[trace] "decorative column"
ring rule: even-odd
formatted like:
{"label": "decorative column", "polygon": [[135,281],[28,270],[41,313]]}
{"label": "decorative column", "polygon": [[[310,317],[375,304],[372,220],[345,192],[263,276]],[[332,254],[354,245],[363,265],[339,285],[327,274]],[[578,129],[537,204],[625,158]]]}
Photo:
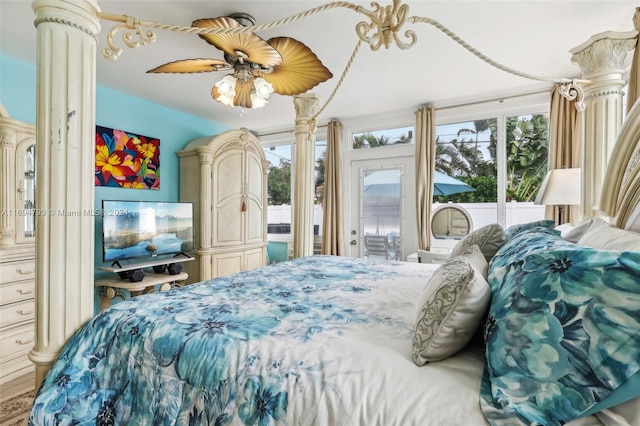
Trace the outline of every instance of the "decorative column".
{"label": "decorative column", "polygon": [[97,35],[101,29],[97,15],[99,9],[96,0],[34,0],[33,7],[36,17],[38,52],[36,67],[37,72],[36,156],[37,160],[36,207],[40,213],[36,219],[36,332],[34,347],[28,356],[36,365],[36,390],[70,336],[93,315],[94,311],[94,201],[94,167],[96,60]]}
{"label": "decorative column", "polygon": [[602,215],[597,210],[604,174],[623,119],[623,110],[622,105],[623,93],[622,89],[625,85],[625,71],[623,67],[627,52],[635,48],[637,32],[630,32],[604,32],[593,36],[584,43],[570,51],[572,62],[579,65],[582,71],[582,78],[591,82],[584,86],[586,108],[584,112],[584,124],[581,167],[582,181],[581,218],[585,220]]}
{"label": "decorative column", "polygon": [[295,173],[293,205],[293,254],[294,258],[308,256],[313,254],[314,233],[314,205],[315,157],[316,125],[313,119],[318,107],[319,99],[316,94],[306,93],[294,97],[294,104],[296,112],[295,129]]}
{"label": "decorative column", "polygon": [[[4,179],[0,181],[0,205],[9,211],[5,213],[0,212],[0,247],[13,245],[15,232],[15,217],[8,212],[16,208],[14,203],[15,183],[13,179]],[[0,168],[6,172],[5,176],[15,176],[15,156],[16,136],[15,131],[4,126],[4,122],[9,119],[0,115]]]}
{"label": "decorative column", "polygon": [[200,147],[196,148],[199,156],[200,164],[200,174],[201,184],[200,195],[200,212],[199,227],[200,234],[199,238],[200,242],[200,246],[196,248],[199,255],[199,276],[197,281],[213,276],[211,257],[212,237],[212,223],[211,219],[212,211],[212,170],[213,154],[210,150],[207,143],[207,147]]}

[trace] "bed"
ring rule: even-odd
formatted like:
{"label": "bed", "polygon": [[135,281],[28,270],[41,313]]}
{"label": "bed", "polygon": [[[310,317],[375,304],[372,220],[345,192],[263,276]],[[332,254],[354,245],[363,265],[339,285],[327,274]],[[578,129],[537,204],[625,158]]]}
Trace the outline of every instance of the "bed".
{"label": "bed", "polygon": [[[498,225],[485,226],[462,240],[450,259],[442,265],[396,262],[378,262],[331,256],[306,257],[165,292],[145,295],[117,304],[97,315],[70,339],[43,382],[34,403],[29,424],[244,425],[412,425],[560,424],[580,412],[571,425],[631,424],[638,419],[625,419],[608,406],[594,415],[582,416],[631,377],[637,394],[640,363],[640,252],[596,249],[577,245],[569,239],[596,238],[589,229],[628,233],[628,244],[640,242],[634,234],[594,220],[564,238],[549,220],[503,229]],[[593,279],[584,298],[569,287],[564,298],[557,295],[569,282],[536,275],[525,280],[527,266],[558,253],[577,264],[585,258],[573,280]],[[600,310],[601,331],[581,326],[576,314],[587,298],[602,301],[600,284],[606,288],[611,312]],[[550,318],[559,318],[564,313],[565,338],[554,337],[569,350],[552,352],[560,346],[549,342]],[[509,306],[514,299],[509,283],[519,282],[536,305]],[[601,367],[592,367],[588,342],[582,341],[583,328],[605,342],[593,351]],[[623,284],[616,287],[596,276],[606,276],[612,265],[624,266],[613,281]],[[566,303],[549,315],[545,309],[563,299]],[[609,382],[590,374],[607,368]],[[617,364],[603,362],[605,352],[614,354]],[[513,329],[517,323],[526,334]],[[607,318],[619,323],[613,328]],[[515,319],[508,313],[519,311]]]}
{"label": "bed", "polygon": [[609,168],[603,187],[611,201],[601,209],[616,220],[592,219],[569,229],[544,220],[503,228],[496,223],[481,227],[460,240],[443,264],[376,262],[333,256],[310,256],[164,292],[144,295],[117,304],[99,313],[70,338],[38,389],[29,421],[32,425],[111,424],[160,425],[541,425],[640,425],[640,236],[636,214],[619,215],[638,205],[638,133],[629,127],[639,122],[640,108],[636,103],[621,132]]}

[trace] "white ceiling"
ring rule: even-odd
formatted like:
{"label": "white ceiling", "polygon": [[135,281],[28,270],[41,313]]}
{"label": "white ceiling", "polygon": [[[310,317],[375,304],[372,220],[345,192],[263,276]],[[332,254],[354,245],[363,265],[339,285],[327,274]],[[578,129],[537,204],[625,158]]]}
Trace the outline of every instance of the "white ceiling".
{"label": "white ceiling", "polygon": [[[413,110],[428,102],[440,107],[531,92],[548,88],[550,84],[516,77],[495,69],[473,56],[437,29],[427,24],[419,23],[404,26],[417,34],[417,44],[406,51],[394,46],[376,51],[363,44],[338,93],[319,117],[319,123],[335,118],[342,120]],[[532,74],[550,77],[580,77],[579,67],[571,63],[569,50],[583,43],[592,35],[606,31],[632,31],[636,1],[556,1],[546,0],[524,1],[458,1],[404,0],[409,6],[409,16],[429,17],[436,20],[460,36],[475,48],[503,65]],[[189,58],[222,58],[222,53],[196,36],[156,30],[157,42],[145,47],[130,49],[119,43],[125,50],[116,62],[109,61],[97,54],[97,81],[100,85],[233,127],[243,126],[259,132],[293,127],[295,115],[292,98],[273,94],[265,108],[247,111],[243,119],[239,108],[230,108],[214,101],[210,94],[213,84],[224,76],[223,72],[184,75],[166,74],[146,74],[147,70],[167,62]],[[309,0],[283,1],[132,1],[98,1],[102,12],[131,15],[141,20],[188,26],[196,19],[223,16],[236,12],[252,14],[259,25],[297,14],[326,3]],[[337,84],[357,43],[355,25],[366,17],[347,8],[333,8],[279,28],[259,33],[264,40],[276,36],[289,36],[304,42],[332,72],[334,77],[311,90],[320,96],[320,106],[324,105]],[[29,0],[0,0],[0,53],[35,64],[36,32],[33,23],[34,17]],[[102,21],[99,50],[106,46],[106,34],[112,26],[112,22]],[[356,2],[370,10],[370,2]],[[391,0],[379,4],[393,4]]]}

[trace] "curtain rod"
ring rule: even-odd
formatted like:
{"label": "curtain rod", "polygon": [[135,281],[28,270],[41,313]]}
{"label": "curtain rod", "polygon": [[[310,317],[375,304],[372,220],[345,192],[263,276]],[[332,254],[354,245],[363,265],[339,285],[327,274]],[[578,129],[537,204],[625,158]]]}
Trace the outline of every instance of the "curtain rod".
{"label": "curtain rod", "polygon": [[505,100],[518,98],[536,95],[545,93],[549,93],[551,89],[541,90],[536,92],[532,92],[523,94],[505,96],[497,98],[470,102],[459,104],[441,107],[435,107],[436,111],[443,110],[458,108],[488,103],[493,102],[501,102]]}
{"label": "curtain rod", "polygon": [[[545,93],[549,93],[551,89],[542,90],[535,92],[526,93],[522,94],[505,96],[497,98],[482,100],[447,106],[441,107],[436,107],[436,111],[458,108],[488,103],[493,102],[501,102],[505,100],[519,98],[523,97],[532,96]],[[291,134],[295,133],[295,130],[292,129],[288,130],[277,131],[268,133],[256,133],[257,137],[271,136],[275,135],[291,133]],[[328,123],[323,125],[318,125],[317,128],[327,127]]]}

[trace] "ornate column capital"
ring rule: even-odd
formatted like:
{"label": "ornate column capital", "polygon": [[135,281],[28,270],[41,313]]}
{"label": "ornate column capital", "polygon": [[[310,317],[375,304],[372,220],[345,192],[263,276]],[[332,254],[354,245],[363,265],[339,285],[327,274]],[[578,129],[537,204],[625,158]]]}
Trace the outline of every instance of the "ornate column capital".
{"label": "ornate column capital", "polygon": [[311,93],[304,93],[293,97],[296,114],[296,121],[301,120],[307,120],[312,118],[315,114],[318,108],[319,102],[319,98],[317,94]]}
{"label": "ornate column capital", "polygon": [[624,64],[628,51],[632,51],[635,47],[638,33],[636,31],[622,32],[607,31],[592,36],[582,44],[570,50],[572,63],[579,65],[585,79],[592,79],[605,75],[610,78],[612,74],[625,75]]}
{"label": "ornate column capital", "polygon": [[16,142],[16,136],[14,131],[4,130],[0,133],[0,147],[5,147],[3,148],[11,149],[15,146]]}

